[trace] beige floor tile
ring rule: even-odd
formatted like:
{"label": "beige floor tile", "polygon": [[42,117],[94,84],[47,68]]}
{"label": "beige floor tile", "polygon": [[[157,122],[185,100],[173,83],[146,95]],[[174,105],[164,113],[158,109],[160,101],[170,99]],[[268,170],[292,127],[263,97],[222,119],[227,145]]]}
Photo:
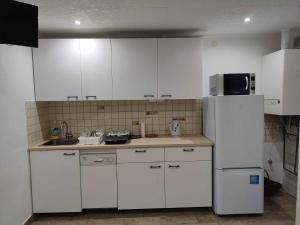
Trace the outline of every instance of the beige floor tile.
{"label": "beige floor tile", "polygon": [[106,218],[102,219],[89,219],[87,220],[87,224],[85,225],[123,225],[123,219],[121,218]]}
{"label": "beige floor tile", "polygon": [[39,215],[36,217],[36,221],[32,222],[31,225],[295,225],[295,214],[296,200],[292,197],[283,193],[265,200],[265,213],[262,215],[249,215],[227,216],[215,216],[211,209],[206,208],[180,209],[154,210],[116,211],[86,211],[82,213],[73,214],[51,214]]}

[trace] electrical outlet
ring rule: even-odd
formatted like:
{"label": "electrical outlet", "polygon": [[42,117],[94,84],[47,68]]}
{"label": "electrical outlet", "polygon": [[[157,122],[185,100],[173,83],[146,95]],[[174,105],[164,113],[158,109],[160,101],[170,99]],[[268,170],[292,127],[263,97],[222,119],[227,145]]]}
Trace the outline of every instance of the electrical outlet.
{"label": "electrical outlet", "polygon": [[158,114],[158,111],[148,111],[147,110],[146,115],[154,115]]}
{"label": "electrical outlet", "polygon": [[132,125],[139,125],[139,121],[132,121]]}
{"label": "electrical outlet", "polygon": [[98,111],[104,111],[105,110],[105,106],[103,105],[98,105],[97,108]]}
{"label": "electrical outlet", "polygon": [[184,117],[173,117],[172,119],[174,120],[185,121],[187,119]]}

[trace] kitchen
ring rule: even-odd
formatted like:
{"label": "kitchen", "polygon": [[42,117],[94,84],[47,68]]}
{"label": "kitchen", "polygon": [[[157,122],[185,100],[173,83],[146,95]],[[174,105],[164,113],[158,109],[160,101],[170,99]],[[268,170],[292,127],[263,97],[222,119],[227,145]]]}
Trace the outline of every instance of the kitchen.
{"label": "kitchen", "polygon": [[[299,26],[299,10],[294,1],[282,2],[267,1],[264,6],[257,2],[252,7],[240,1],[236,6],[229,2],[210,4],[206,1],[191,1],[185,6],[180,3],[144,1],[140,6],[128,1],[117,1],[108,6],[102,1],[85,2],[50,1],[25,1],[39,7],[39,33],[38,48],[1,45],[1,84],[3,106],[1,122],[4,128],[1,134],[1,175],[3,182],[1,189],[0,224],[208,224],[295,224],[297,184],[297,149],[298,138],[290,135],[297,132],[297,116],[300,110],[297,101],[299,79],[293,75],[297,71]],[[281,190],[263,201],[263,170],[250,175],[250,184],[247,177],[247,187],[256,186],[261,190],[239,192],[235,190],[232,199],[242,197],[241,201],[224,202],[224,207],[216,208],[218,201],[214,195],[226,190],[225,186],[215,185],[220,157],[222,137],[227,142],[231,142],[234,150],[238,146],[243,150],[241,156],[234,158],[239,152],[224,152],[237,163],[220,169],[251,167],[266,169],[272,181],[281,184]],[[178,21],[178,31],[167,29],[168,20],[163,17],[161,10],[172,9],[169,15],[176,21],[176,10],[191,11],[194,17],[185,19],[191,23],[209,17],[202,6],[208,10],[243,8],[239,15],[226,15],[230,19],[211,25],[210,32],[201,32],[201,22],[198,26],[198,33]],[[229,73],[244,76],[250,91],[240,96],[225,93],[225,85],[219,96],[211,96],[210,76],[224,73],[224,82]],[[106,12],[94,14],[91,6],[99,10],[104,7],[113,15],[131,21],[132,25],[123,25],[124,29],[104,30],[103,24],[91,21],[84,16],[104,16]],[[135,26],[131,17],[122,11],[122,6],[129,12],[158,13],[166,28],[153,30],[149,24],[144,30]],[[284,26],[275,20],[261,27],[259,23],[265,19],[258,14],[260,6],[270,15],[281,13],[286,20]],[[211,99],[230,99],[217,112],[208,112],[207,103]],[[214,139],[209,127],[209,116],[219,114],[212,127],[219,127],[221,135]],[[250,92],[251,74],[255,74],[255,97]],[[74,9],[78,11],[66,21],[67,14]],[[239,144],[254,147],[258,154]],[[242,164],[255,156],[252,165]],[[122,136],[123,143],[110,143]],[[236,203],[233,211],[227,212],[228,206]],[[107,22],[123,23],[110,17]],[[151,21],[153,14],[147,15],[149,20],[144,19],[144,23]],[[255,103],[245,103],[250,99],[258,99]],[[224,26],[232,27],[233,31],[227,30]],[[136,14],[134,20],[138,21],[140,17]],[[212,103],[218,109],[220,103]],[[248,203],[253,202],[261,207],[254,206]],[[245,138],[250,133],[252,138]]]}

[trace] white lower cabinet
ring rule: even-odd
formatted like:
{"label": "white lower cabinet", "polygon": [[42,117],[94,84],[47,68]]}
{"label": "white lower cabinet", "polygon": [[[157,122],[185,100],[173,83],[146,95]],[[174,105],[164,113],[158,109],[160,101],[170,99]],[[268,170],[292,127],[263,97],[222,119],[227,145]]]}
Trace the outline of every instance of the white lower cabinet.
{"label": "white lower cabinet", "polygon": [[212,172],[211,147],[196,147],[176,148],[141,149],[123,149],[117,150],[118,158],[117,175],[118,173],[118,209],[136,209],[159,208],[199,207],[208,207],[212,206]]}
{"label": "white lower cabinet", "polygon": [[207,207],[212,206],[212,174],[211,161],[196,161],[192,162],[165,162],[165,182],[166,204],[166,208],[189,207]]}
{"label": "white lower cabinet", "polygon": [[138,209],[161,208],[165,207],[164,180],[164,162],[158,162],[156,163],[132,163],[120,164],[117,166],[118,176],[118,209]]}
{"label": "white lower cabinet", "polygon": [[[135,149],[117,149],[117,172],[114,160],[103,160],[105,155],[100,155],[98,160],[81,155],[91,161],[85,163],[83,161],[80,169],[79,150],[68,150],[34,151],[30,152],[33,208],[33,213],[79,212],[84,208],[112,208],[117,207],[121,210],[132,209],[169,208],[190,207],[208,207],[212,205],[212,172],[211,147],[189,147],[185,148],[157,148]],[[106,158],[111,159],[111,155]]]}
{"label": "white lower cabinet", "polygon": [[78,150],[69,150],[65,151],[61,150],[55,151],[32,151],[30,154],[31,172],[32,188],[33,210],[34,213],[70,212],[81,212],[81,200],[80,177],[79,152]]}

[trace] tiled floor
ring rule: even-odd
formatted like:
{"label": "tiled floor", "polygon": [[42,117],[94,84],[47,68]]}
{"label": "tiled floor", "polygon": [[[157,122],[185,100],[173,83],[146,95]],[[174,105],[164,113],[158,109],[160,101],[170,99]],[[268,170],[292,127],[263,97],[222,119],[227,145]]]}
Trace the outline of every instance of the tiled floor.
{"label": "tiled floor", "polygon": [[123,211],[119,212],[115,211],[90,211],[77,214],[59,214],[53,215],[49,214],[45,215],[38,215],[35,221],[30,224],[33,225],[201,225],[199,224],[206,225],[294,225],[296,200],[292,197],[283,193],[281,193],[276,196],[265,199],[265,211],[264,215],[260,215],[226,216],[215,216],[210,209],[206,208],[202,209],[197,208],[189,209],[179,209],[135,211]]}

